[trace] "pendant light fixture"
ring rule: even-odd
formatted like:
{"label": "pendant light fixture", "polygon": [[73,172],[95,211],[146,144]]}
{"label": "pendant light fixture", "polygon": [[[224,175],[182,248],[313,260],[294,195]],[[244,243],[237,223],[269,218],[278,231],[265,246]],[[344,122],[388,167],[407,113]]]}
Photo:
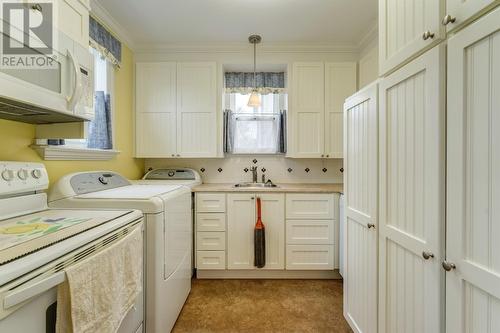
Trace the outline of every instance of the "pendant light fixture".
{"label": "pendant light fixture", "polygon": [[249,37],[249,41],[252,45],[253,43],[254,51],[254,61],[253,82],[253,89],[248,102],[248,107],[260,107],[261,105],[261,101],[260,94],[258,94],[258,92],[256,82],[256,45],[262,41],[262,40],[261,36],[257,35],[252,35]]}

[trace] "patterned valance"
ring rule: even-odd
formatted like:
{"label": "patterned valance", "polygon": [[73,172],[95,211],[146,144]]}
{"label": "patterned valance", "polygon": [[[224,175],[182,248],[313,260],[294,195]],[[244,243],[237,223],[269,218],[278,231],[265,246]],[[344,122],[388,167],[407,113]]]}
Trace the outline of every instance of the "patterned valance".
{"label": "patterned valance", "polygon": [[[262,94],[277,93],[281,93],[285,91],[285,72],[257,72],[256,77],[255,84],[258,92]],[[248,94],[254,89],[254,72],[225,72],[225,82],[226,92]]]}
{"label": "patterned valance", "polygon": [[121,42],[117,39],[102,25],[93,18],[91,16],[89,19],[89,29],[90,45],[97,50],[115,66],[119,66],[121,61]]}

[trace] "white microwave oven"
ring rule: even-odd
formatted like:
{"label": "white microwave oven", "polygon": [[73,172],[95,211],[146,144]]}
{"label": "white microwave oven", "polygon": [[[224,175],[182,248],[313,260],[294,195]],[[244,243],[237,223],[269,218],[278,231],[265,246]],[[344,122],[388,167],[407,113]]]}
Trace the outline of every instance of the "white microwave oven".
{"label": "white microwave oven", "polygon": [[[69,122],[78,122],[92,120],[94,116],[94,69],[93,58],[89,50],[63,33],[58,31],[58,39],[57,48],[50,57],[55,65],[48,69],[10,69],[0,68],[0,118],[37,124]],[[4,34],[2,38],[11,38]],[[17,40],[11,39],[13,44]]]}

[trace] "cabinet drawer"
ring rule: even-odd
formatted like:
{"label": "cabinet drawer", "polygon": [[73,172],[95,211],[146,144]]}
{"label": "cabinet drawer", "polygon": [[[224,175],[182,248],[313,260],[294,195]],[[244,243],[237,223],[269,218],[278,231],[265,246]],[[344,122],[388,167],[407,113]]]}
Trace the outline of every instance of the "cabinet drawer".
{"label": "cabinet drawer", "polygon": [[225,232],[197,232],[197,243],[196,241],[197,250],[206,250],[210,251],[225,250]]}
{"label": "cabinet drawer", "polygon": [[330,245],[334,244],[334,220],[286,220],[286,240],[287,244],[298,244],[321,245]]}
{"label": "cabinet drawer", "polygon": [[334,194],[286,194],[286,219],[334,219]]}
{"label": "cabinet drawer", "polygon": [[225,194],[213,193],[200,193],[196,195],[196,208],[197,212],[218,212],[223,213],[226,209]]}
{"label": "cabinet drawer", "polygon": [[197,213],[197,231],[211,231],[209,232],[218,231],[225,231],[226,227],[226,219],[224,213]]}
{"label": "cabinet drawer", "polygon": [[225,251],[197,251],[197,269],[202,270],[224,270],[226,265],[225,264]]}
{"label": "cabinet drawer", "polygon": [[334,270],[334,249],[333,245],[287,245],[286,257],[286,270]]}

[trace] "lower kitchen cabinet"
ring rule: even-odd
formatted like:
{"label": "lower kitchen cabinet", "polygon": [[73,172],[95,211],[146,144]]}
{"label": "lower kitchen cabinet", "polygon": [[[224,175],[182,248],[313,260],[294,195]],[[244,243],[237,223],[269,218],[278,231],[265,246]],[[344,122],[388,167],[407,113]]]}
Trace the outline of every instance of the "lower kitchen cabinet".
{"label": "lower kitchen cabinet", "polygon": [[334,270],[334,249],[333,245],[287,245],[286,250],[287,261],[286,266],[287,270]]}
{"label": "lower kitchen cabinet", "polygon": [[261,200],[262,206],[262,219],[265,226],[266,246],[266,266],[262,269],[284,269],[284,246],[285,232],[284,219],[285,201],[284,194],[258,194],[235,193],[227,195],[228,257],[228,269],[256,269],[254,265],[254,228],[257,216],[256,211],[256,200],[258,196]]}
{"label": "lower kitchen cabinet", "polygon": [[[338,194],[328,193],[255,193],[231,192],[227,193],[196,193],[196,266],[199,271],[219,270],[236,271],[332,271],[338,267]],[[260,198],[262,206],[262,220],[265,226],[266,248],[266,266],[258,270],[254,265],[254,230],[257,217],[257,198]]]}

